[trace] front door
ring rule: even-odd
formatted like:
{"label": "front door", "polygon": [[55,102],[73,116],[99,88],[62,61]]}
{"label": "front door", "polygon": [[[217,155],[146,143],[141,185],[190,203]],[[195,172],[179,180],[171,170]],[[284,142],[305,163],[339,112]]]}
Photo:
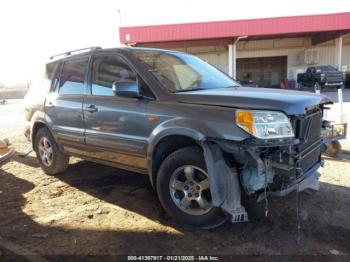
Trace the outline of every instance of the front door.
{"label": "front door", "polygon": [[119,55],[107,55],[97,55],[93,57],[91,73],[91,94],[85,98],[83,107],[86,129],[85,134],[86,144],[89,148],[89,157],[116,163],[125,166],[136,167],[144,170],[147,168],[146,159],[146,154],[148,131],[146,117],[146,105],[147,101],[141,99],[116,96],[111,89],[114,82],[137,82],[137,75]]}

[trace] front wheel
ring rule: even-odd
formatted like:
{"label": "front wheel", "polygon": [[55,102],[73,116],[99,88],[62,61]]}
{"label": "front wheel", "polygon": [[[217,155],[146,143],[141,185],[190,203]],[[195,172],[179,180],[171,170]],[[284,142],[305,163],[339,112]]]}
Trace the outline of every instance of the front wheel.
{"label": "front wheel", "polygon": [[173,217],[177,220],[186,224],[202,228],[214,228],[224,223],[227,218],[220,208],[213,206],[209,187],[210,181],[207,171],[205,162],[202,150],[196,146],[192,146],[177,150],[167,157],[162,164],[159,170],[157,178],[157,190],[160,201],[164,209]]}
{"label": "front wheel", "polygon": [[69,158],[65,153],[61,152],[58,146],[50,132],[47,128],[42,128],[38,130],[38,131],[35,137],[35,143],[34,145],[37,157],[41,167],[46,174],[53,175],[57,174],[66,170],[69,162]]}

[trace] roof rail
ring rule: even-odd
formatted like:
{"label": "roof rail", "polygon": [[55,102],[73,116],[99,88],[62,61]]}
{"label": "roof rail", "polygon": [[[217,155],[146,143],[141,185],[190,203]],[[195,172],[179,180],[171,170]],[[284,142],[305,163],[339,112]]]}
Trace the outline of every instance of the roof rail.
{"label": "roof rail", "polygon": [[64,57],[67,56],[71,55],[75,53],[81,53],[85,51],[85,52],[99,49],[103,49],[100,47],[86,47],[88,48],[84,48],[73,50],[66,52],[51,56],[50,59],[51,60],[57,57],[62,56]]}

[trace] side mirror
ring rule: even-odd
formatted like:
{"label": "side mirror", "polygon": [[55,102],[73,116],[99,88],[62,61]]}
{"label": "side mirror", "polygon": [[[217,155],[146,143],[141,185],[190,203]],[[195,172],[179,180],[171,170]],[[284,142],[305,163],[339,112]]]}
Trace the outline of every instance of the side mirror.
{"label": "side mirror", "polygon": [[113,82],[112,87],[112,91],[114,95],[116,95],[124,97],[135,98],[139,98],[141,97],[138,84],[137,82]]}

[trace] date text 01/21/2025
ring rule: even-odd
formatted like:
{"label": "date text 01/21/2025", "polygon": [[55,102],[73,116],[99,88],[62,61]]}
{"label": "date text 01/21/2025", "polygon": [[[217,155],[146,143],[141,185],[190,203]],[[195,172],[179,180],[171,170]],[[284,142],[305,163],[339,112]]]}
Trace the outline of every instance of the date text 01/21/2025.
{"label": "date text 01/21/2025", "polygon": [[148,256],[128,256],[127,259],[129,261],[220,261],[219,257],[217,256],[206,255],[188,256],[178,256],[174,255],[168,256],[161,256],[163,255],[155,256],[150,255]]}

